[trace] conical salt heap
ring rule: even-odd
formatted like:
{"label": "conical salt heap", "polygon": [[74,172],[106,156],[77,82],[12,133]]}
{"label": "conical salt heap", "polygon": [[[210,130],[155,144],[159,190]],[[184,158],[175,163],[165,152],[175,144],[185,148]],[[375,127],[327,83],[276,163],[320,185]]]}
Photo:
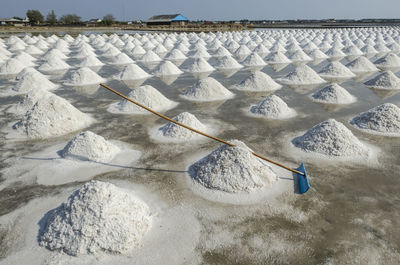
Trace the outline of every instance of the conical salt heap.
{"label": "conical salt heap", "polygon": [[203,158],[193,164],[189,168],[189,173],[191,178],[198,183],[206,188],[231,193],[250,193],[271,185],[278,180],[276,175],[266,163],[253,155],[251,151],[243,142],[236,140],[230,142],[236,146],[232,147],[224,144]]}
{"label": "conical salt heap", "polygon": [[59,59],[66,59],[68,58],[64,53],[57,49],[52,49],[48,51],[40,58],[47,61],[48,60],[56,58]]}
{"label": "conical salt heap", "polygon": [[274,81],[270,76],[260,71],[256,71],[249,76],[240,83],[237,85],[232,88],[234,88],[239,90],[252,91],[274,91],[280,89],[282,86]]}
{"label": "conical salt heap", "polygon": [[188,100],[197,101],[212,101],[225,100],[234,97],[234,94],[228,90],[220,83],[212,77],[208,77],[198,81],[195,85],[186,91],[182,96],[184,98]]}
{"label": "conical salt heap", "polygon": [[44,220],[44,227],[39,236],[39,244],[51,250],[58,250],[74,256],[103,252],[110,253],[124,253],[141,246],[143,238],[150,229],[152,222],[152,218],[150,210],[146,203],[145,203],[131,192],[109,183],[97,181],[91,181],[72,193],[65,202],[55,209],[50,212],[48,218]]}
{"label": "conical salt heap", "polygon": [[254,67],[261,66],[265,66],[266,64],[262,58],[256,53],[252,53],[246,57],[246,59],[241,63],[244,65],[248,67]]}
{"label": "conical salt heap", "polygon": [[129,57],[129,56],[124,53],[119,53],[119,54],[112,58],[112,59],[110,63],[111,64],[130,64],[135,62]]}
{"label": "conical salt heap", "polygon": [[[128,97],[137,102],[143,105],[156,111],[166,111],[175,107],[178,104],[168,99],[157,90],[153,87],[149,85],[145,85],[134,89],[128,95]],[[112,113],[124,113],[129,114],[133,113],[142,114],[151,114],[147,111],[130,102],[124,99],[120,102],[114,103],[109,106],[108,110]]]}
{"label": "conical salt heap", "polygon": [[28,111],[35,105],[37,101],[47,98],[54,94],[46,90],[42,89],[35,89],[28,91],[28,93],[16,104],[10,107],[7,111],[11,113],[13,113],[17,115],[22,115],[26,113]]}
{"label": "conical salt heap", "polygon": [[12,58],[8,60],[5,63],[0,66],[0,75],[12,75],[17,74],[21,71],[26,67],[23,63],[16,59]]}
{"label": "conical salt heap", "polygon": [[367,86],[375,89],[392,90],[396,90],[400,89],[400,80],[393,72],[389,71],[384,71],[377,76],[371,79],[364,83]]}
{"label": "conical salt heap", "polygon": [[157,54],[150,50],[148,51],[147,52],[147,53],[142,56],[141,61],[146,62],[155,62],[162,61],[162,60]]}
{"label": "conical salt heap", "polygon": [[321,70],[318,74],[323,78],[329,80],[338,80],[349,79],[355,77],[356,75],[347,68],[341,63],[337,61],[332,61],[334,62],[331,62]]}
{"label": "conical salt heap", "polygon": [[[162,136],[173,139],[184,140],[192,139],[200,136],[200,135],[178,125],[171,122],[169,122],[163,126],[158,129],[158,133]],[[190,127],[198,130],[203,132],[207,132],[208,128],[202,123],[192,114],[188,112],[184,112],[172,118],[177,121]]]}
{"label": "conical salt heap", "polygon": [[94,133],[90,131],[84,131],[77,135],[72,138],[67,144],[59,153],[61,157],[71,159],[100,162],[106,163],[111,161],[120,151],[119,147],[109,142],[101,136]]}
{"label": "conical salt heap", "polygon": [[289,58],[286,57],[283,53],[278,51],[279,52],[273,52],[268,55],[265,59],[265,62],[271,64],[288,64],[292,62]]}
{"label": "conical salt heap", "polygon": [[398,70],[400,67],[400,57],[393,53],[388,53],[388,54],[377,60],[373,63],[380,69],[385,70]]}
{"label": "conical salt heap", "polygon": [[297,50],[292,53],[291,54],[289,57],[290,60],[295,63],[305,63],[313,60],[312,58],[307,55],[304,51],[300,50]]}
{"label": "conical salt heap", "polygon": [[359,129],[370,133],[379,134],[389,136],[395,136],[400,137],[400,108],[393,104],[389,103],[385,103],[380,105],[358,115],[353,118],[350,122],[350,124]]}
{"label": "conical salt heap", "polygon": [[186,57],[179,49],[174,49],[168,53],[164,59],[173,60],[185,60],[187,59],[187,55]]}
{"label": "conical salt heap", "polygon": [[154,75],[157,76],[164,76],[175,75],[179,75],[183,73],[176,65],[171,62],[167,60],[160,63],[153,72]]}
{"label": "conical salt heap", "polygon": [[347,90],[335,83],[334,83],[320,89],[311,95],[311,96],[314,101],[329,104],[350,104],[356,101],[356,98],[350,94]]}
{"label": "conical salt heap", "polygon": [[369,73],[375,72],[379,71],[374,64],[365,57],[364,56],[360,56],[346,65],[347,68],[351,71],[356,74]]}
{"label": "conical salt heap", "polygon": [[292,144],[306,152],[314,152],[328,156],[339,157],[355,157],[366,156],[368,153],[368,149],[354,136],[352,132],[341,123],[333,119],[329,119],[316,125],[306,132],[304,135],[297,137],[292,140]]}
{"label": "conical salt heap", "polygon": [[25,74],[25,75],[21,76],[17,83],[12,89],[13,90],[20,93],[25,93],[31,90],[35,90],[39,89],[50,90],[54,89],[58,86],[54,84],[54,83],[50,81],[42,74],[41,73],[32,71]]}
{"label": "conical salt heap", "polygon": [[46,72],[57,71],[61,70],[65,70],[72,67],[62,60],[55,57],[52,57],[43,63],[38,69],[38,70]]}
{"label": "conical salt heap", "polygon": [[309,56],[311,58],[314,60],[323,60],[329,58],[327,55],[320,50],[319,49],[315,49],[315,50],[310,51]]}
{"label": "conical salt heap", "polygon": [[192,64],[190,64],[186,70],[187,72],[194,73],[200,73],[211,72],[215,70],[215,68],[210,65],[204,58],[194,58]]}
{"label": "conical salt heap", "polygon": [[88,126],[94,122],[94,119],[81,112],[64,99],[55,95],[52,95],[48,97],[39,99],[31,109],[25,113],[20,121],[13,125],[13,129],[25,136],[32,139],[44,139],[50,137],[60,136],[79,130]]}
{"label": "conical salt heap", "polygon": [[77,65],[80,67],[93,67],[105,65],[96,57],[91,55],[92,56],[88,56],[81,60],[81,62]]}
{"label": "conical salt heap", "polygon": [[296,67],[294,71],[290,72],[289,74],[282,78],[278,79],[278,82],[288,85],[313,85],[325,83],[326,81],[321,78],[315,71],[308,66],[306,65],[301,65],[297,67]]}
{"label": "conical salt heap", "polygon": [[270,119],[286,119],[291,118],[297,115],[296,111],[293,109],[288,107],[288,105],[279,97],[275,95],[270,95],[256,105],[251,107],[250,110],[251,113],[257,115]]}
{"label": "conical salt heap", "polygon": [[221,70],[226,70],[243,68],[243,66],[236,61],[232,56],[224,56],[219,59],[217,65],[214,67]]}
{"label": "conical salt heap", "polygon": [[70,76],[66,82],[64,82],[64,85],[71,86],[82,86],[87,85],[98,84],[106,81],[105,80],[105,79],[98,75],[88,67],[84,67],[78,69],[71,72]]}
{"label": "conical salt heap", "polygon": [[136,64],[130,64],[126,66],[125,66],[121,73],[114,77],[120,80],[137,80],[149,78],[151,75],[146,72]]}

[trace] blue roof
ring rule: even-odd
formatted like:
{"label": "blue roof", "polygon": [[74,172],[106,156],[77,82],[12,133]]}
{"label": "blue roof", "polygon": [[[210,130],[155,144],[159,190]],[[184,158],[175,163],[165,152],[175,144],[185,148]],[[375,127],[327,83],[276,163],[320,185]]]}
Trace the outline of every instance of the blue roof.
{"label": "blue roof", "polygon": [[188,18],[185,17],[180,14],[179,15],[172,19],[172,21],[188,21]]}

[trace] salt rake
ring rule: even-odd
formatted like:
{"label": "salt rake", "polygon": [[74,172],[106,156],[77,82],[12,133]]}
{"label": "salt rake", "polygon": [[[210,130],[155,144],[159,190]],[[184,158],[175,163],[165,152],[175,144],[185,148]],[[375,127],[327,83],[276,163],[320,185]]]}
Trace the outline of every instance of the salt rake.
{"label": "salt rake", "polygon": [[[185,128],[192,131],[196,133],[212,139],[219,142],[233,147],[235,145],[224,140],[210,135],[190,127],[186,125],[172,119],[149,108],[129,98],[108,86],[104,84],[99,85],[103,87],[130,102],[156,115],[161,118]],[[252,152],[253,155],[261,159],[278,166],[292,172],[296,174],[298,178],[299,192],[301,194],[307,192],[310,187],[304,163],[302,163],[297,169],[293,169],[286,166],[280,163],[276,162],[254,152]]]}

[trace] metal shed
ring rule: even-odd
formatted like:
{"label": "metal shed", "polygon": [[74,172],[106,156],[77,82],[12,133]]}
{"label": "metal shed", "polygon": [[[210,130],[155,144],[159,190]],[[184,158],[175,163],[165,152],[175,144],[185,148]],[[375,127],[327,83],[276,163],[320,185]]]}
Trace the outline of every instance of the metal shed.
{"label": "metal shed", "polygon": [[147,20],[147,25],[185,25],[187,24],[189,20],[187,18],[180,14],[173,14],[169,15],[159,15],[153,16]]}

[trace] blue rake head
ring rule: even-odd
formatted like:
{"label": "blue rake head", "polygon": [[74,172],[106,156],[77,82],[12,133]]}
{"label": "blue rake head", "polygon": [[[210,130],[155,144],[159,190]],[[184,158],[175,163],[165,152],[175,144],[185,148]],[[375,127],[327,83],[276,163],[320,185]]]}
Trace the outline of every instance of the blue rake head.
{"label": "blue rake head", "polygon": [[305,169],[304,163],[300,163],[302,164],[297,168],[297,171],[304,173],[304,175],[296,174],[298,177],[299,190],[300,194],[303,194],[307,192],[310,187],[309,182],[307,177],[307,173]]}

